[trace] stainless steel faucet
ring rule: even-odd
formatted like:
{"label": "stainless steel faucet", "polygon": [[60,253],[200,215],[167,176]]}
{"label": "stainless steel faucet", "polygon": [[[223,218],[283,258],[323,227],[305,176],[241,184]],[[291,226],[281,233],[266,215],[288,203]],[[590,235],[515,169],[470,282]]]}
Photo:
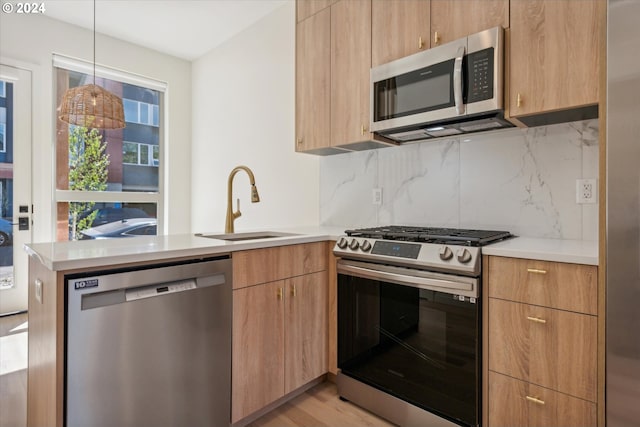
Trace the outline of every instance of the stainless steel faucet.
{"label": "stainless steel faucet", "polygon": [[234,168],[231,172],[228,179],[227,209],[225,228],[225,233],[234,233],[234,220],[241,216],[239,199],[237,199],[237,211],[233,212],[232,204],[233,182],[233,178],[240,170],[244,170],[249,176],[251,188],[251,202],[256,203],[260,201],[259,195],[255,183],[254,173],[246,166],[241,165]]}

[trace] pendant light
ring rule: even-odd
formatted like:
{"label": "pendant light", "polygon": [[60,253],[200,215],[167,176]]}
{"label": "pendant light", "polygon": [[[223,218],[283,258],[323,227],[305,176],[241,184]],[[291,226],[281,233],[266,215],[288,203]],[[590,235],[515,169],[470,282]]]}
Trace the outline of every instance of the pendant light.
{"label": "pendant light", "polygon": [[96,32],[95,28],[96,22],[96,0],[93,0],[93,84],[85,85],[69,89],[64,93],[59,109],[59,119],[69,124],[88,128],[105,129],[119,129],[125,127],[123,102],[120,97],[95,84],[96,78]]}

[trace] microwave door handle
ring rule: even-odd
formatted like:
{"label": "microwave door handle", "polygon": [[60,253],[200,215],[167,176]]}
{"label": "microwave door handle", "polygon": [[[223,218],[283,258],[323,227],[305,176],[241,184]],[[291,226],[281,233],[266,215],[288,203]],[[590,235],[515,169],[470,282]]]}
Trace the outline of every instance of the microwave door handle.
{"label": "microwave door handle", "polygon": [[459,116],[465,113],[465,107],[463,103],[462,80],[462,66],[463,58],[465,54],[465,47],[461,45],[458,49],[454,63],[453,84],[454,82],[454,96],[456,111]]}

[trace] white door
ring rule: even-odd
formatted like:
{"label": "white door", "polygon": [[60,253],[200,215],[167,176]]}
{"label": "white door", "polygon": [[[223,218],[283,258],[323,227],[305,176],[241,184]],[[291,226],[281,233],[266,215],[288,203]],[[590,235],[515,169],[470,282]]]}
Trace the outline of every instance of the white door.
{"label": "white door", "polygon": [[27,309],[28,298],[28,259],[22,245],[31,241],[31,216],[32,212],[31,193],[31,71],[0,64],[0,217],[0,314],[22,311]]}

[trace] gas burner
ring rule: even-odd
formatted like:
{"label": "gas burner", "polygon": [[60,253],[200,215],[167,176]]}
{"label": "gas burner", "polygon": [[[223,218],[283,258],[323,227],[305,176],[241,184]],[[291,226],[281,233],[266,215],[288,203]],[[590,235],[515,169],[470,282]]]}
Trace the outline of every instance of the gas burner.
{"label": "gas burner", "polygon": [[357,237],[387,240],[417,242],[454,245],[475,246],[481,246],[509,238],[514,236],[509,232],[502,231],[465,229],[443,228],[400,226],[384,226],[380,227],[346,230],[345,233],[350,237]]}

